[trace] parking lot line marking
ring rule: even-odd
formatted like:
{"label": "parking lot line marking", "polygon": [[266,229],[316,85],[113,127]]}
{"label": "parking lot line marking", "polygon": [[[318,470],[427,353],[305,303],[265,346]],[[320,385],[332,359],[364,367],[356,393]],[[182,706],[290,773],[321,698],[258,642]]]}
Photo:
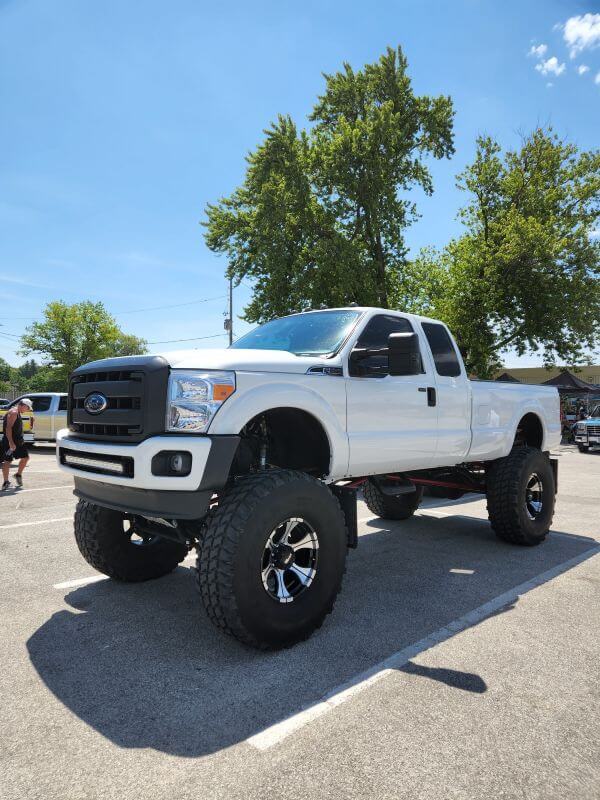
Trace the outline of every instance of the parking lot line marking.
{"label": "parking lot line marking", "polygon": [[485,603],[420,640],[397,652],[333,689],[319,700],[295,714],[247,738],[246,742],[257,750],[265,751],[283,741],[287,736],[327,713],[405,665],[409,660],[462,631],[482,621],[504,607],[518,600],[519,596],[536,588],[600,552],[600,546],[597,545],[511,589]]}
{"label": "parking lot line marking", "polygon": [[14,528],[18,528],[52,523],[66,521],[72,521],[73,517],[71,514],[71,516],[62,518],[58,518],[43,520],[27,522],[16,523],[5,525],[0,526],[0,530],[4,530]]}
{"label": "parking lot line marking", "polygon": [[109,579],[104,575],[97,575],[84,578],[76,579],[69,581],[64,582],[53,585],[53,589],[66,589],[78,587],[97,582]]}
{"label": "parking lot line marking", "polygon": [[9,493],[3,494],[3,496],[10,496],[19,495],[30,492],[35,492],[53,490],[65,489],[69,489],[73,490],[73,484],[65,484],[67,485],[62,485],[46,487],[39,487],[28,489],[20,489],[16,487]]}

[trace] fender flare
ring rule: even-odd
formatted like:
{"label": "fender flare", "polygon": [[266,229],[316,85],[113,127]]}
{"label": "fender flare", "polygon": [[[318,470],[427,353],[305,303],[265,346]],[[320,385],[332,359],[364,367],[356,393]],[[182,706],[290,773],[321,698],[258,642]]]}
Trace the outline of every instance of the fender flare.
{"label": "fender flare", "polygon": [[329,476],[344,477],[347,473],[349,451],[347,435],[333,409],[320,394],[307,387],[285,383],[268,383],[268,394],[262,384],[243,391],[239,395],[233,394],[217,412],[207,432],[211,435],[238,434],[249,421],[260,414],[279,408],[292,408],[309,414],[321,424],[328,441],[331,455]]}

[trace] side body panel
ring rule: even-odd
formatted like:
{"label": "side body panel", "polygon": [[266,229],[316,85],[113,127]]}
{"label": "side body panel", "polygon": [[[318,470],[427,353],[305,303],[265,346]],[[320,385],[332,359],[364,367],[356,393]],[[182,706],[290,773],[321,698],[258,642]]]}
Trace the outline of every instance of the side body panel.
{"label": "side body panel", "polygon": [[472,381],[472,423],[473,435],[471,447],[468,456],[469,460],[489,460],[505,456],[510,452],[518,424],[525,414],[532,413],[540,418],[543,429],[543,439],[542,450],[550,450],[560,443],[561,432],[559,398],[557,390],[552,387],[521,385],[499,382],[486,382]]}

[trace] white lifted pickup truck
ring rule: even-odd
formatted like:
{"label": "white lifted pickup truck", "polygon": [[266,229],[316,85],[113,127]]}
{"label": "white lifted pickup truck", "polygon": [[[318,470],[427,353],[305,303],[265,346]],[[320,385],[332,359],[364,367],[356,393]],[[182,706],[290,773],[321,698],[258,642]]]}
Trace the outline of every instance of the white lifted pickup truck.
{"label": "white lifted pickup truck", "polygon": [[310,636],[331,610],[342,583],[347,549],[357,545],[356,496],[360,487],[370,511],[385,519],[406,519],[417,509],[425,486],[448,498],[475,491],[486,495],[491,526],[501,539],[519,545],[536,545],[545,538],[552,520],[556,488],[556,463],[548,454],[560,441],[559,397],[555,388],[468,380],[458,349],[445,325],[435,320],[384,309],[352,307],[296,313],[256,328],[227,349],[189,351],[97,361],[78,368],[70,378],[67,428],[58,434],[57,457],[61,468],[74,476],[78,504],[75,515],[75,537],[82,554],[94,568],[119,581],[142,581],[167,574],[196,547],[198,583],[204,607],[216,626],[248,644],[262,648],[285,647]]}

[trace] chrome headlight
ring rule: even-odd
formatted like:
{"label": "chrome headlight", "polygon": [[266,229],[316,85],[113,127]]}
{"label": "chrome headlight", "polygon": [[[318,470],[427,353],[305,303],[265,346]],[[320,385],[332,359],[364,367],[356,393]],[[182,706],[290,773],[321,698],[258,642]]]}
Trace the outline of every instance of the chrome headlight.
{"label": "chrome headlight", "polygon": [[577,430],[579,433],[583,433],[586,432],[586,428],[587,428],[586,424],[582,422],[579,422],[577,425]]}
{"label": "chrome headlight", "polygon": [[174,369],[169,376],[166,421],[166,431],[200,433],[206,431],[212,419],[220,406],[235,390],[235,373],[222,371],[193,372]]}

